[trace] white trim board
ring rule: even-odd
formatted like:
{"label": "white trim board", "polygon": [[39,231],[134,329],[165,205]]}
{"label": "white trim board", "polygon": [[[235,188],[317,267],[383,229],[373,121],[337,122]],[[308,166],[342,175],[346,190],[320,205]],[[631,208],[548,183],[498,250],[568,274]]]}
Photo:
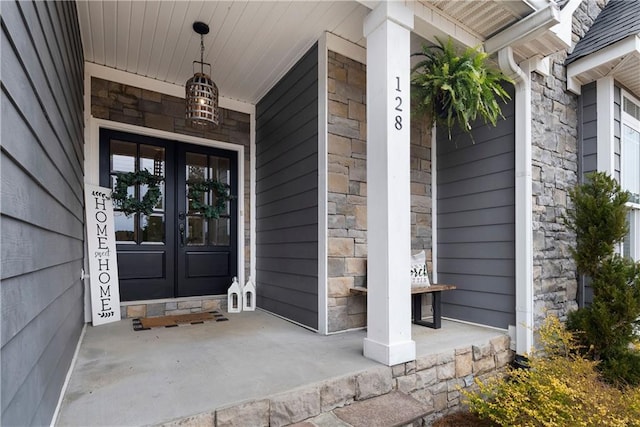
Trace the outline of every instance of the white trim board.
{"label": "white trim board", "polygon": [[318,163],[318,292],[318,332],[325,335],[329,333],[328,316],[328,181],[328,93],[328,51],[329,39],[336,37],[327,32],[318,40]]}
{"label": "white trim board", "polygon": [[50,426],[53,427],[55,426],[62,404],[65,395],[69,384],[72,373],[76,365],[78,359],[78,355],[85,336],[86,330],[88,325],[89,324],[85,323],[82,329],[68,370],[62,387],[59,395],[57,404],[51,420]]}
{"label": "white trim board", "polygon": [[366,49],[363,47],[329,32],[325,32],[323,38],[321,38],[325,45],[325,49],[337,53],[362,64],[366,64]]}
{"label": "white trim board", "polygon": [[596,95],[598,112],[597,117],[597,171],[604,172],[614,177],[615,166],[614,165],[614,140],[615,136],[614,109],[615,83],[613,77],[608,76],[597,80],[596,85]]}
{"label": "white trim board", "polygon": [[431,192],[432,210],[431,215],[432,219],[431,228],[432,281],[432,283],[438,283],[438,263],[437,259],[438,255],[438,242],[437,233],[438,221],[437,184],[437,129],[435,123],[431,130]]}

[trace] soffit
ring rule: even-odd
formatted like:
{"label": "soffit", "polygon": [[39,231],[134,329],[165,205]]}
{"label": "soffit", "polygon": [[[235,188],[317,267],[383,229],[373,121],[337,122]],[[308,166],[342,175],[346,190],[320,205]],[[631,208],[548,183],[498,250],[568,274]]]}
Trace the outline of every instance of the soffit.
{"label": "soffit", "polygon": [[[211,74],[223,97],[255,104],[326,31],[364,47],[363,20],[377,1],[330,1],[324,0],[288,1],[185,1],[79,0],[77,4],[85,61],[181,86],[193,75],[193,61],[200,58],[199,36],[192,29],[192,22],[199,20],[209,24],[211,31],[205,38],[205,61],[212,64],[213,70]],[[421,20],[422,27],[435,30],[417,33],[433,42],[433,35],[450,35],[460,43],[473,46],[481,44],[490,37],[534,12],[533,3],[547,4],[542,0],[465,0],[461,1],[423,0],[419,1],[403,0],[416,14],[416,21]]]}
{"label": "soffit", "polygon": [[604,77],[612,77],[636,96],[640,96],[640,34],[628,37],[603,49],[570,63],[567,67],[568,88],[579,94],[581,86]]}
{"label": "soffit", "polygon": [[447,0],[422,0],[419,2],[428,8],[438,10],[444,15],[450,17],[455,20],[475,34],[484,41],[505,28],[535,11],[535,9],[523,1],[502,0],[459,0],[455,1]]}

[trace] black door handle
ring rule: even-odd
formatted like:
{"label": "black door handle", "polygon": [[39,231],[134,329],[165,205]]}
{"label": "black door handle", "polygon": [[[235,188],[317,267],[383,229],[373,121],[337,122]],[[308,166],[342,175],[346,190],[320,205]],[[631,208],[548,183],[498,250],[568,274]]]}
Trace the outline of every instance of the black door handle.
{"label": "black door handle", "polygon": [[180,242],[181,246],[184,246],[185,233],[185,229],[184,224],[181,223],[179,226],[180,238]]}

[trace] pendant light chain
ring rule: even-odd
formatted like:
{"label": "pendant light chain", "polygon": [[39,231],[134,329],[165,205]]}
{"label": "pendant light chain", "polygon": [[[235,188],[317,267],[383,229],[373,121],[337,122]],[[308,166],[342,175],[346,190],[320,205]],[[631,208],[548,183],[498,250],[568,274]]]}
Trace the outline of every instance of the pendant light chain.
{"label": "pendant light chain", "polygon": [[200,63],[201,69],[201,73],[204,74],[204,69],[203,71],[204,63],[204,43],[203,38],[204,40],[204,35],[202,34],[200,34],[201,40],[201,59]]}

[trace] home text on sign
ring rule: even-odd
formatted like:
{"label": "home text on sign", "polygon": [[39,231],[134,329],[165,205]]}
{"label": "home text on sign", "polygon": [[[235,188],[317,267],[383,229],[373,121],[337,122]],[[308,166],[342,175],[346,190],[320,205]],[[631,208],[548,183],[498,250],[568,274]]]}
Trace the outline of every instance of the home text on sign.
{"label": "home text on sign", "polygon": [[90,280],[92,315],[92,322],[94,326],[120,320],[120,307],[119,286],[115,238],[113,208],[110,189],[91,185],[85,185],[85,196],[88,256]]}

